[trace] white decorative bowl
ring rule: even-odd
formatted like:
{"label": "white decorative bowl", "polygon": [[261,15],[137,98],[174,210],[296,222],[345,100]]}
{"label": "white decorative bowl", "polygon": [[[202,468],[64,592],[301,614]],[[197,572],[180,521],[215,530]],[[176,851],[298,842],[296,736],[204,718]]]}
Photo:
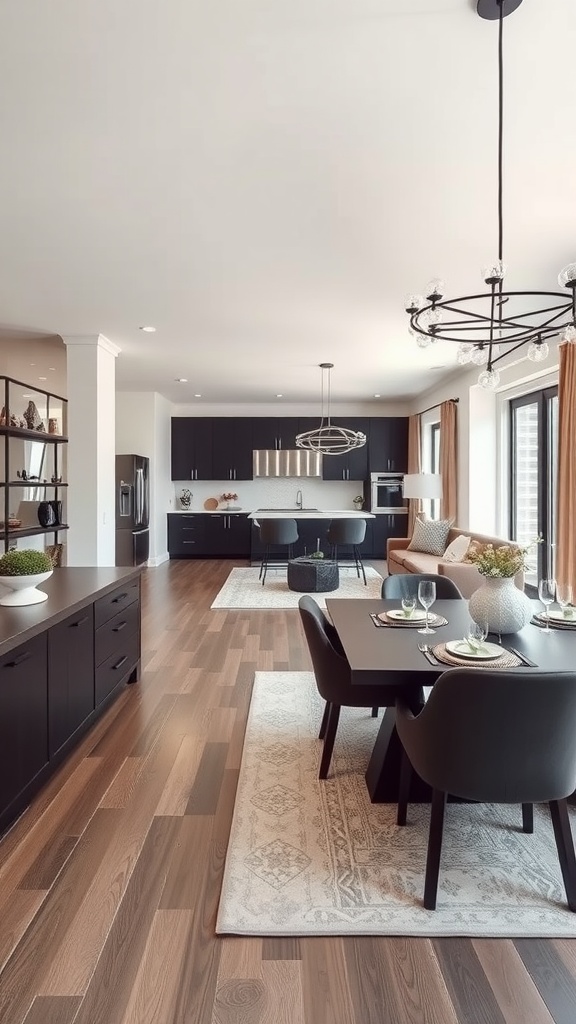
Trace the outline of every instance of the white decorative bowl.
{"label": "white decorative bowl", "polygon": [[48,594],[35,588],[52,575],[53,569],[42,573],[12,576],[6,576],[0,575],[0,582],[4,587],[9,588],[11,592],[0,597],[0,606],[21,606],[42,603],[48,599]]}

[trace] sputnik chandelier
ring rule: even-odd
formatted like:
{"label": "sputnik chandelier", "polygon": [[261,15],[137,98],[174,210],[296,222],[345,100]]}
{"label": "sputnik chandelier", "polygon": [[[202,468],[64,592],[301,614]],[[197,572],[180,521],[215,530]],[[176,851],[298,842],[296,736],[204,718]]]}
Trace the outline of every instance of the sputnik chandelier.
{"label": "sputnik chandelier", "polygon": [[528,345],[527,357],[534,362],[545,360],[548,354],[548,339],[559,335],[563,341],[576,342],[576,263],[571,263],[560,272],[558,282],[565,292],[533,291],[506,291],[503,285],[506,269],[503,259],[503,19],[519,7],[523,0],[478,0],[477,11],[481,18],[499,21],[498,46],[498,259],[484,270],[483,275],[488,290],[481,293],[446,299],[442,280],[436,279],[427,285],[426,296],[409,295],[404,304],[410,319],[410,332],[422,349],[439,340],[459,343],[457,362],[462,365],[470,362],[484,368],[479,374],[478,383],[485,388],[497,388],[501,376],[495,364],[521,346]]}
{"label": "sputnik chandelier", "polygon": [[[329,363],[319,364],[322,374],[321,419],[318,428],[298,434],[295,441],[297,447],[326,455],[341,455],[365,445],[368,440],[363,432],[351,430],[331,423],[330,407],[331,401],[330,372],[335,364]],[[327,383],[325,387],[325,376],[327,376]]]}

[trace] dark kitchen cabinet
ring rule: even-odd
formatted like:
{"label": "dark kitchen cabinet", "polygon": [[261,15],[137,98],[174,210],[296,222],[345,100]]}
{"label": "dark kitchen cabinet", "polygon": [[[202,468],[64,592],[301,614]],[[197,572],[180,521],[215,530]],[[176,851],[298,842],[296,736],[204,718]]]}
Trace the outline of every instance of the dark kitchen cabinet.
{"label": "dark kitchen cabinet", "polygon": [[406,537],[407,525],[407,516],[403,514],[392,515],[378,514],[374,519],[368,521],[369,526],[367,530],[366,544],[361,548],[363,556],[369,556],[375,559],[386,559],[387,553],[387,539],[393,537]]}
{"label": "dark kitchen cabinet", "polygon": [[93,605],[88,607],[48,630],[48,735],[49,757],[53,756],[70,737],[94,709],[94,622]]}
{"label": "dark kitchen cabinet", "polygon": [[293,417],[271,417],[253,418],[253,448],[260,450],[277,450],[294,449],[296,445],[296,436],[299,431],[300,419]]}
{"label": "dark kitchen cabinet", "polygon": [[212,479],[213,419],[205,417],[173,417],[171,421],[171,479],[180,481]]}
{"label": "dark kitchen cabinet", "polygon": [[204,553],[205,557],[229,557],[248,558],[250,551],[250,521],[245,514],[229,514],[225,513],[213,513],[205,516]]}
{"label": "dark kitchen cabinet", "polygon": [[225,481],[248,480],[253,478],[253,420],[248,417],[215,418],[212,422],[212,460],[211,479]]}
{"label": "dark kitchen cabinet", "polygon": [[[362,481],[368,476],[368,443],[343,455],[331,455],[323,457],[323,480],[347,480]],[[342,418],[338,417],[333,420],[336,425],[355,431],[360,431],[368,436],[370,421],[366,418]]]}
{"label": "dark kitchen cabinet", "polygon": [[205,548],[205,525],[207,517],[201,514],[169,513],[167,517],[168,525],[168,551],[170,557],[203,557]]}
{"label": "dark kitchen cabinet", "polygon": [[381,417],[369,419],[369,446],[368,451],[369,473],[402,472],[408,472],[408,417]]}
{"label": "dark kitchen cabinet", "polygon": [[47,634],[43,633],[18,647],[0,659],[0,813],[9,807],[22,791],[35,777],[48,762],[48,715]]}

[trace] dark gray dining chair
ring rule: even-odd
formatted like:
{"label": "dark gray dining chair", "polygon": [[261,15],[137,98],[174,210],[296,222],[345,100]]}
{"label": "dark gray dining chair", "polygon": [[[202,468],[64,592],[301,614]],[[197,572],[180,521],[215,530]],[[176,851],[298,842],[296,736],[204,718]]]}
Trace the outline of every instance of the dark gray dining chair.
{"label": "dark gray dining chair", "polygon": [[287,557],[289,561],[292,557],[292,546],[298,539],[298,527],[295,519],[261,519],[260,524],[260,540],[264,547],[264,552],[260,568],[259,578],[264,586],[268,568],[271,550],[272,548],[283,547],[287,548]]}
{"label": "dark gray dining chair", "polygon": [[327,533],[327,539],[331,546],[331,558],[338,562],[338,549],[344,547],[352,548],[352,556],[354,560],[358,578],[362,572],[364,585],[367,585],[365,572],[359,547],[364,542],[366,533],[366,519],[335,519],[330,522]]}
{"label": "dark gray dining chair", "polygon": [[462,593],[454,582],[448,577],[436,574],[397,573],[386,577],[383,581],[380,596],[384,599],[401,599],[407,597],[418,597],[418,586],[421,581],[433,581],[436,585],[436,596],[437,600],[463,598]]}
{"label": "dark gray dining chair", "polygon": [[435,684],[426,704],[416,716],[399,696],[396,706],[396,726],[404,750],[398,804],[398,825],[405,825],[412,769],[432,787],[432,803],[424,891],[424,907],[432,911],[436,906],[438,881],[447,794],[476,802],[522,804],[524,832],[532,832],[532,803],[548,802],[569,909],[576,912],[576,862],[566,799],[576,788],[576,672],[501,671],[486,669],[452,669],[443,673]]}
{"label": "dark gray dining chair", "polygon": [[[378,708],[373,706],[375,687],[368,685],[353,685],[351,681],[351,670],[336,631],[314,599],[306,594],[299,599],[298,607],[311,658],[318,691],[326,702],[319,735],[324,742],[319,774],[319,779],[327,779],[339,720],[341,707],[371,707],[373,718],[378,714]],[[394,704],[398,688],[389,687],[388,704]],[[378,687],[378,698],[382,703],[382,688]]]}

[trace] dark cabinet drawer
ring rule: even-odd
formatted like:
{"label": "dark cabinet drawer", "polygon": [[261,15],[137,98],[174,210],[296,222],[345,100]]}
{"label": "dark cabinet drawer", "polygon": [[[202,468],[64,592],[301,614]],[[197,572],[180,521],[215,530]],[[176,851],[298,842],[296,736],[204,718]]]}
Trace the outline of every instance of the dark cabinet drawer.
{"label": "dark cabinet drawer", "polygon": [[95,695],[96,707],[120,683],[127,680],[139,659],[139,650],[140,644],[138,632],[124,638],[110,657],[96,668],[95,679]]}
{"label": "dark cabinet drawer", "polygon": [[64,744],[94,709],[94,650],[93,639],[94,629],[93,606],[90,605],[48,631],[48,727],[49,753],[51,757]]}
{"label": "dark cabinet drawer", "polygon": [[140,592],[140,577],[128,582],[95,602],[95,627],[96,629],[109,619],[113,617],[118,611],[123,609],[132,603],[139,600]]}
{"label": "dark cabinet drawer", "polygon": [[15,649],[0,659],[0,816],[48,762],[48,735],[47,634],[44,633]]}
{"label": "dark cabinet drawer", "polygon": [[95,637],[95,663],[97,667],[114,654],[124,644],[124,637],[129,637],[138,631],[140,607],[138,603],[133,603],[126,608],[120,611],[103,625],[97,629]]}

